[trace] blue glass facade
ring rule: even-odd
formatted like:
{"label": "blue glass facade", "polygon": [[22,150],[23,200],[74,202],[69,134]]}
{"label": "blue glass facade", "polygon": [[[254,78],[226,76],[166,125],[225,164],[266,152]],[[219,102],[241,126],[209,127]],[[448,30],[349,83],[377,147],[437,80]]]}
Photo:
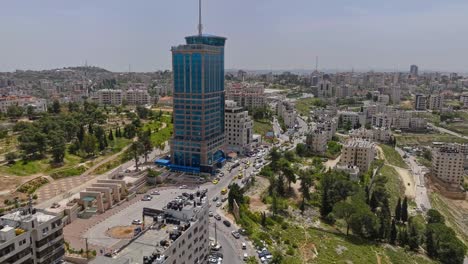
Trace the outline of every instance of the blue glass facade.
{"label": "blue glass facade", "polygon": [[224,50],[225,38],[216,36],[202,35],[185,37],[188,44],[172,47],[174,96],[174,131],[171,143],[171,160],[175,167],[198,167],[203,172],[211,172],[216,163],[224,158]]}

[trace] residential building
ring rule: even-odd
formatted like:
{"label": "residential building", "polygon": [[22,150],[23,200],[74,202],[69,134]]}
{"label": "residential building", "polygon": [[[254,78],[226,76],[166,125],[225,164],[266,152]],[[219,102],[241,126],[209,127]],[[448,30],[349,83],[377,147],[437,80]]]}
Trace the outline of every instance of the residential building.
{"label": "residential building", "polygon": [[309,133],[306,137],[306,144],[308,148],[311,152],[321,154],[325,154],[327,147],[328,136],[327,132],[320,129],[316,129]]}
{"label": "residential building", "polygon": [[348,135],[352,138],[367,140],[367,141],[384,142],[384,143],[388,142],[392,139],[392,135],[391,130],[387,127],[372,127],[372,129],[358,128],[360,129],[351,130]]}
{"label": "residential building", "polygon": [[228,86],[226,92],[226,100],[232,100],[236,102],[238,106],[244,107],[249,110],[257,108],[263,108],[266,104],[266,97],[264,91],[264,84],[234,83],[229,85]]}
{"label": "residential building", "polygon": [[410,68],[410,73],[411,77],[417,77],[418,75],[418,66],[416,65],[411,65]]}
{"label": "residential building", "polygon": [[393,119],[390,115],[382,113],[380,113],[373,116],[372,115],[371,121],[371,125],[375,127],[384,128],[390,128],[392,125]]}
{"label": "residential building", "polygon": [[347,85],[341,85],[336,88],[336,97],[339,98],[348,98],[353,96],[353,87],[349,85],[345,84]]}
{"label": "residential building", "polygon": [[327,137],[327,141],[332,140],[332,139],[336,132],[338,124],[337,123],[337,118],[335,117],[332,118],[328,117],[321,117],[316,123],[316,129],[318,129],[326,133]]}
{"label": "residential building", "polygon": [[174,94],[174,109],[173,113],[174,125],[174,131],[171,143],[171,169],[180,171],[213,173],[216,166],[220,166],[225,160],[225,121],[224,68],[224,47],[226,38],[218,36],[200,34],[186,37],[186,44],[172,47]]}
{"label": "residential building", "polygon": [[401,87],[398,85],[394,85],[390,87],[390,99],[393,104],[396,105],[400,104],[401,96]]}
{"label": "residential building", "polygon": [[379,94],[377,97],[377,102],[382,104],[385,105],[389,104],[390,100],[390,96],[386,94]]}
{"label": "residential building", "polygon": [[47,101],[44,99],[42,99],[30,96],[1,96],[0,99],[0,111],[3,113],[7,113],[9,107],[15,105],[21,107],[25,109],[29,107],[32,107],[36,113],[48,111],[47,110]]}
{"label": "residential building", "polygon": [[358,181],[359,179],[360,171],[359,167],[351,165],[344,165],[336,164],[334,168],[335,170],[344,172],[350,175],[350,179],[354,181]]}
{"label": "residential building", "polygon": [[59,263],[65,254],[63,233],[62,231],[63,227],[62,220],[56,215],[40,210],[29,207],[1,216],[0,219],[0,263],[22,263],[26,264]]}
{"label": "residential building", "polygon": [[349,122],[351,123],[351,127],[354,128],[358,127],[360,125],[365,125],[366,121],[366,117],[364,113],[361,113],[349,111],[342,111],[338,112],[338,113],[340,120],[341,118],[342,125],[343,125]]}
{"label": "residential building", "polygon": [[443,106],[443,96],[441,95],[432,95],[432,94],[428,97],[427,102],[427,108],[431,110],[441,110]]}
{"label": "residential building", "polygon": [[295,110],[294,106],[291,102],[285,101],[281,101],[283,102],[278,102],[277,107],[277,114],[282,118],[284,123],[287,128],[292,128],[295,126],[296,122],[297,114]]}
{"label": "residential building", "polygon": [[314,90],[314,95],[319,98],[328,98],[333,96],[333,87],[331,82],[327,80],[323,80],[319,82]]}
{"label": "residential building", "polygon": [[99,104],[102,105],[118,105],[122,104],[123,96],[123,91],[119,89],[103,89],[97,91],[97,99]]}
{"label": "residential building", "polygon": [[131,89],[124,92],[124,98],[127,104],[132,105],[147,105],[151,104],[151,98],[147,90],[135,89]]}
{"label": "residential building", "polygon": [[464,165],[466,156],[461,150],[460,145],[456,144],[448,144],[442,146],[434,147],[432,151],[432,175],[450,186],[456,188],[463,182],[464,172]]}
{"label": "residential building", "polygon": [[463,107],[467,108],[468,106],[468,94],[462,94],[464,95],[460,95],[460,101],[463,105]]}
{"label": "residential building", "polygon": [[346,142],[342,149],[341,156],[339,163],[340,165],[353,166],[358,166],[360,173],[366,172],[370,167],[376,155],[376,150],[375,143],[368,141],[360,139],[351,139]]}
{"label": "residential building", "polygon": [[238,154],[242,154],[246,151],[251,151],[251,144],[253,140],[253,121],[246,110],[239,106],[234,101],[226,100],[225,105],[225,123],[226,145],[227,150],[237,152]]}
{"label": "residential building", "polygon": [[417,94],[415,98],[415,104],[414,109],[417,110],[426,110],[427,106],[427,98],[426,96],[421,94]]}
{"label": "residential building", "polygon": [[[131,241],[112,259],[112,263],[141,263],[164,264],[195,263],[206,263],[206,258],[209,253],[210,248],[209,233],[209,202],[206,195],[207,190],[203,190],[195,193],[189,193],[185,196],[179,196],[168,202],[164,208],[143,208],[143,226],[145,226],[145,218],[149,217],[153,219],[151,226],[145,233]],[[90,263],[95,264],[107,263],[108,258],[102,256],[98,256]]]}

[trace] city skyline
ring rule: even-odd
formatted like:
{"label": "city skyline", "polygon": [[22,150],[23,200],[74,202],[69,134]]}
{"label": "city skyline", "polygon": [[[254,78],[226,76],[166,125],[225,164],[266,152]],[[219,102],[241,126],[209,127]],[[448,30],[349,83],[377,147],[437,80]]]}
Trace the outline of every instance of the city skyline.
{"label": "city skyline", "polygon": [[[204,32],[230,36],[229,48],[226,53],[226,69],[272,70],[315,69],[315,57],[319,55],[319,69],[348,70],[382,70],[409,71],[409,65],[417,64],[421,71],[468,72],[468,68],[460,55],[467,51],[463,45],[468,28],[464,15],[468,9],[468,4],[457,0],[440,3],[433,1],[392,2],[391,6],[385,3],[381,4],[366,0],[351,2],[333,1],[319,4],[315,1],[295,1],[286,4],[280,1],[257,1],[253,3],[242,1],[204,1]],[[126,1],[111,1],[68,3],[52,0],[28,3],[28,8],[24,8],[24,2],[4,3],[4,14],[0,20],[7,27],[0,28],[0,34],[5,36],[0,54],[0,71],[49,69],[88,64],[105,68],[114,71],[128,71],[129,66],[136,72],[171,69],[169,47],[179,43],[179,36],[197,33],[197,1],[177,2],[171,1],[145,2],[135,5]]]}

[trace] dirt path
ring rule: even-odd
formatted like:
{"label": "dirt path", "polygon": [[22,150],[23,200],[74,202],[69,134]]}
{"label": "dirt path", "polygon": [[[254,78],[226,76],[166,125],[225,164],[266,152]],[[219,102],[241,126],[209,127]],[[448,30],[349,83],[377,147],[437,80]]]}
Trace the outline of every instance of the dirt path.
{"label": "dirt path", "polygon": [[249,191],[247,191],[246,195],[250,197],[250,208],[252,211],[256,211],[261,212],[268,211],[268,205],[264,204],[261,197],[262,193],[265,191],[268,186],[269,182],[266,178],[260,177],[256,177],[255,179],[256,181],[254,186],[249,189]]}
{"label": "dirt path", "polygon": [[334,168],[339,161],[341,156],[341,155],[339,156],[335,159],[332,160],[332,159],[327,160],[324,164],[324,165],[327,169],[332,168]]}
{"label": "dirt path", "polygon": [[381,159],[385,160],[385,164],[389,166],[394,168],[400,177],[401,181],[402,180],[405,187],[405,195],[409,197],[410,198],[415,198],[416,194],[414,179],[413,175],[412,175],[408,169],[402,168],[391,164],[387,161],[384,153],[382,148],[379,146],[377,146],[378,153],[378,157]]}

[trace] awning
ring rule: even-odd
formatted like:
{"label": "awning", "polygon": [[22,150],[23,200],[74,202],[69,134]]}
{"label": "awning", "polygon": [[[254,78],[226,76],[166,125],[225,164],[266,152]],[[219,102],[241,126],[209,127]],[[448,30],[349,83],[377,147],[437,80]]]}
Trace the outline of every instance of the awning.
{"label": "awning", "polygon": [[168,166],[170,164],[170,160],[163,159],[159,159],[155,161],[155,164],[159,165]]}
{"label": "awning", "polygon": [[86,196],[81,199],[82,200],[86,202],[91,202],[95,200],[96,200],[96,198],[92,196]]}

